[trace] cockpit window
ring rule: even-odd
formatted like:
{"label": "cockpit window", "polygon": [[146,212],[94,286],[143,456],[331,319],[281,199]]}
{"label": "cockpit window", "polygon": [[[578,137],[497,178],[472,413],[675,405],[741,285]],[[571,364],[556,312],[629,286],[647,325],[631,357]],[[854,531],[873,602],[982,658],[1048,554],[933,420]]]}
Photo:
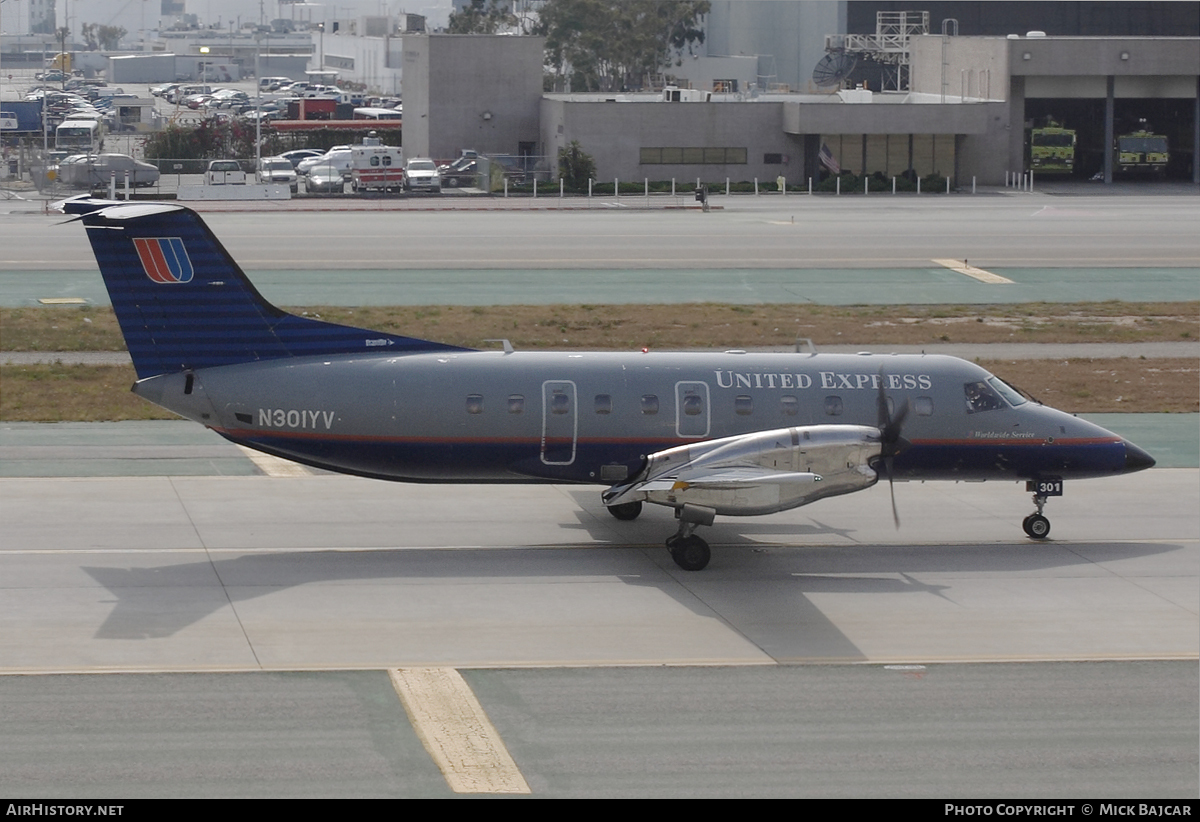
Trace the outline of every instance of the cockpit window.
{"label": "cockpit window", "polygon": [[967,413],[970,414],[999,409],[1006,406],[999,393],[984,381],[965,383],[964,389]]}
{"label": "cockpit window", "polygon": [[996,377],[989,377],[987,382],[1000,393],[1009,404],[1015,407],[1027,402],[1026,398],[1015,389]]}

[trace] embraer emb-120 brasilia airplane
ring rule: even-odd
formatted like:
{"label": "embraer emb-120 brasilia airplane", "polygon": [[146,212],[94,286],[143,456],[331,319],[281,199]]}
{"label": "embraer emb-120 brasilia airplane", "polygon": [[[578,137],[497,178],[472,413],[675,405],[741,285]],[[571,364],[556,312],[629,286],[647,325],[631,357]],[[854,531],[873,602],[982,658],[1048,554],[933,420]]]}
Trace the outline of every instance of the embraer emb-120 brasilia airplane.
{"label": "embraer emb-120 brasilia airplane", "polygon": [[81,215],[137,373],[135,394],[212,429],[235,443],[315,467],[372,478],[424,482],[570,482],[602,485],[602,501],[617,519],[633,520],[646,502],[673,507],[680,527],[665,543],[679,567],[700,571],[710,561],[709,545],[694,531],[720,515],[744,516],[774,513],[870,487],[880,480],[1025,481],[1037,508],[1022,523],[1027,536],[1041,540],[1051,529],[1042,507],[1068,480],[1130,473],[1155,465],[1146,452],[1105,429],[1031,400],[975,364],[948,356],[791,353],[648,353],[538,352],[480,351],[323,322],[286,313],[264,299],[196,213],[175,203],[112,203],[83,198],[62,202],[61,210]]}

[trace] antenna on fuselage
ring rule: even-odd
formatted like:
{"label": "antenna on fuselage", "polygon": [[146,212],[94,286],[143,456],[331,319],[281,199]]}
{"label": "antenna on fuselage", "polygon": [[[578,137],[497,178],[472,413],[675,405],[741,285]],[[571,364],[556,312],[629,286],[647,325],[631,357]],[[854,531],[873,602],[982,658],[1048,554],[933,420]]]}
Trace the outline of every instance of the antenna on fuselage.
{"label": "antenna on fuselage", "polygon": [[498,339],[486,339],[482,342],[498,342],[502,344],[504,354],[509,354],[514,353],[515,350],[510,341],[505,338],[500,338]]}

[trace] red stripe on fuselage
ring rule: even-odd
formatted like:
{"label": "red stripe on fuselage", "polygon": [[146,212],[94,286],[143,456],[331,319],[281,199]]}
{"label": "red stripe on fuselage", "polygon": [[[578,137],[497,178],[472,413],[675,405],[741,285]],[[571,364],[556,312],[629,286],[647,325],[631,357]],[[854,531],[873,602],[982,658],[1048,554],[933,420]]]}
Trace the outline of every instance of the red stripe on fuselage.
{"label": "red stripe on fuselage", "polygon": [[[458,437],[365,435],[278,429],[229,429],[221,427],[212,427],[214,431],[232,437],[252,438],[261,437],[277,437],[314,440],[432,444],[438,443],[455,444],[503,444],[540,443],[542,438],[538,435],[523,437]],[[915,446],[1066,446],[1078,446],[1122,443],[1121,437],[1099,438],[1060,438],[1052,442],[1042,439],[914,439],[909,442]],[[578,437],[575,441],[580,444],[619,444],[623,443],[660,444],[665,448],[681,445],[705,443],[707,439],[693,438],[588,437]],[[570,441],[570,437],[562,437],[563,442]]]}
{"label": "red stripe on fuselage", "polygon": [[[211,430],[223,435],[235,438],[252,439],[267,437],[342,442],[425,444],[494,444],[503,445],[522,444],[539,445],[543,439],[540,435],[525,437],[489,437],[389,436],[342,434],[273,429],[232,429],[210,426]],[[666,448],[684,444],[704,442],[704,440],[691,439],[597,438],[581,437],[574,441],[580,444],[612,444],[633,443],[659,446]],[[572,442],[570,437],[554,438],[563,442]]]}
{"label": "red stripe on fuselage", "polygon": [[909,441],[912,445],[935,446],[994,446],[998,445],[1009,446],[1072,446],[1110,444],[1117,444],[1122,442],[1121,437],[1112,437],[1082,438],[1056,438],[1052,441],[1044,439],[1023,438],[955,439],[913,439]]}

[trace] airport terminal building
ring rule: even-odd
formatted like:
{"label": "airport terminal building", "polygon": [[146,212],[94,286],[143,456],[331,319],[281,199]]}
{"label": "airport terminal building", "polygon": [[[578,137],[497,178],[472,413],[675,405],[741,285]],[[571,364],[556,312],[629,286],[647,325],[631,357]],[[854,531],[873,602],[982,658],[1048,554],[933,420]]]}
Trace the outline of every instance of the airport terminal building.
{"label": "airport terminal building", "polygon": [[855,88],[804,93],[756,88],[679,95],[679,102],[665,100],[663,91],[613,94],[542,93],[542,38],[474,35],[409,35],[404,41],[405,143],[409,155],[455,157],[461,150],[550,157],[575,140],[595,159],[598,180],[773,181],[783,176],[791,186],[819,176],[823,147],[843,171],[891,178],[911,170],[921,177],[937,172],[959,186],[1004,184],[1007,175],[1027,170],[1027,128],[1036,121],[1068,121],[1079,135],[1078,165],[1073,176],[1112,180],[1112,136],[1141,127],[1167,134],[1171,144],[1171,165],[1161,176],[1199,181],[1195,161],[1200,119],[1200,37],[1060,37],[1033,33],[1003,36],[914,35],[905,42],[907,82],[902,90]]}

